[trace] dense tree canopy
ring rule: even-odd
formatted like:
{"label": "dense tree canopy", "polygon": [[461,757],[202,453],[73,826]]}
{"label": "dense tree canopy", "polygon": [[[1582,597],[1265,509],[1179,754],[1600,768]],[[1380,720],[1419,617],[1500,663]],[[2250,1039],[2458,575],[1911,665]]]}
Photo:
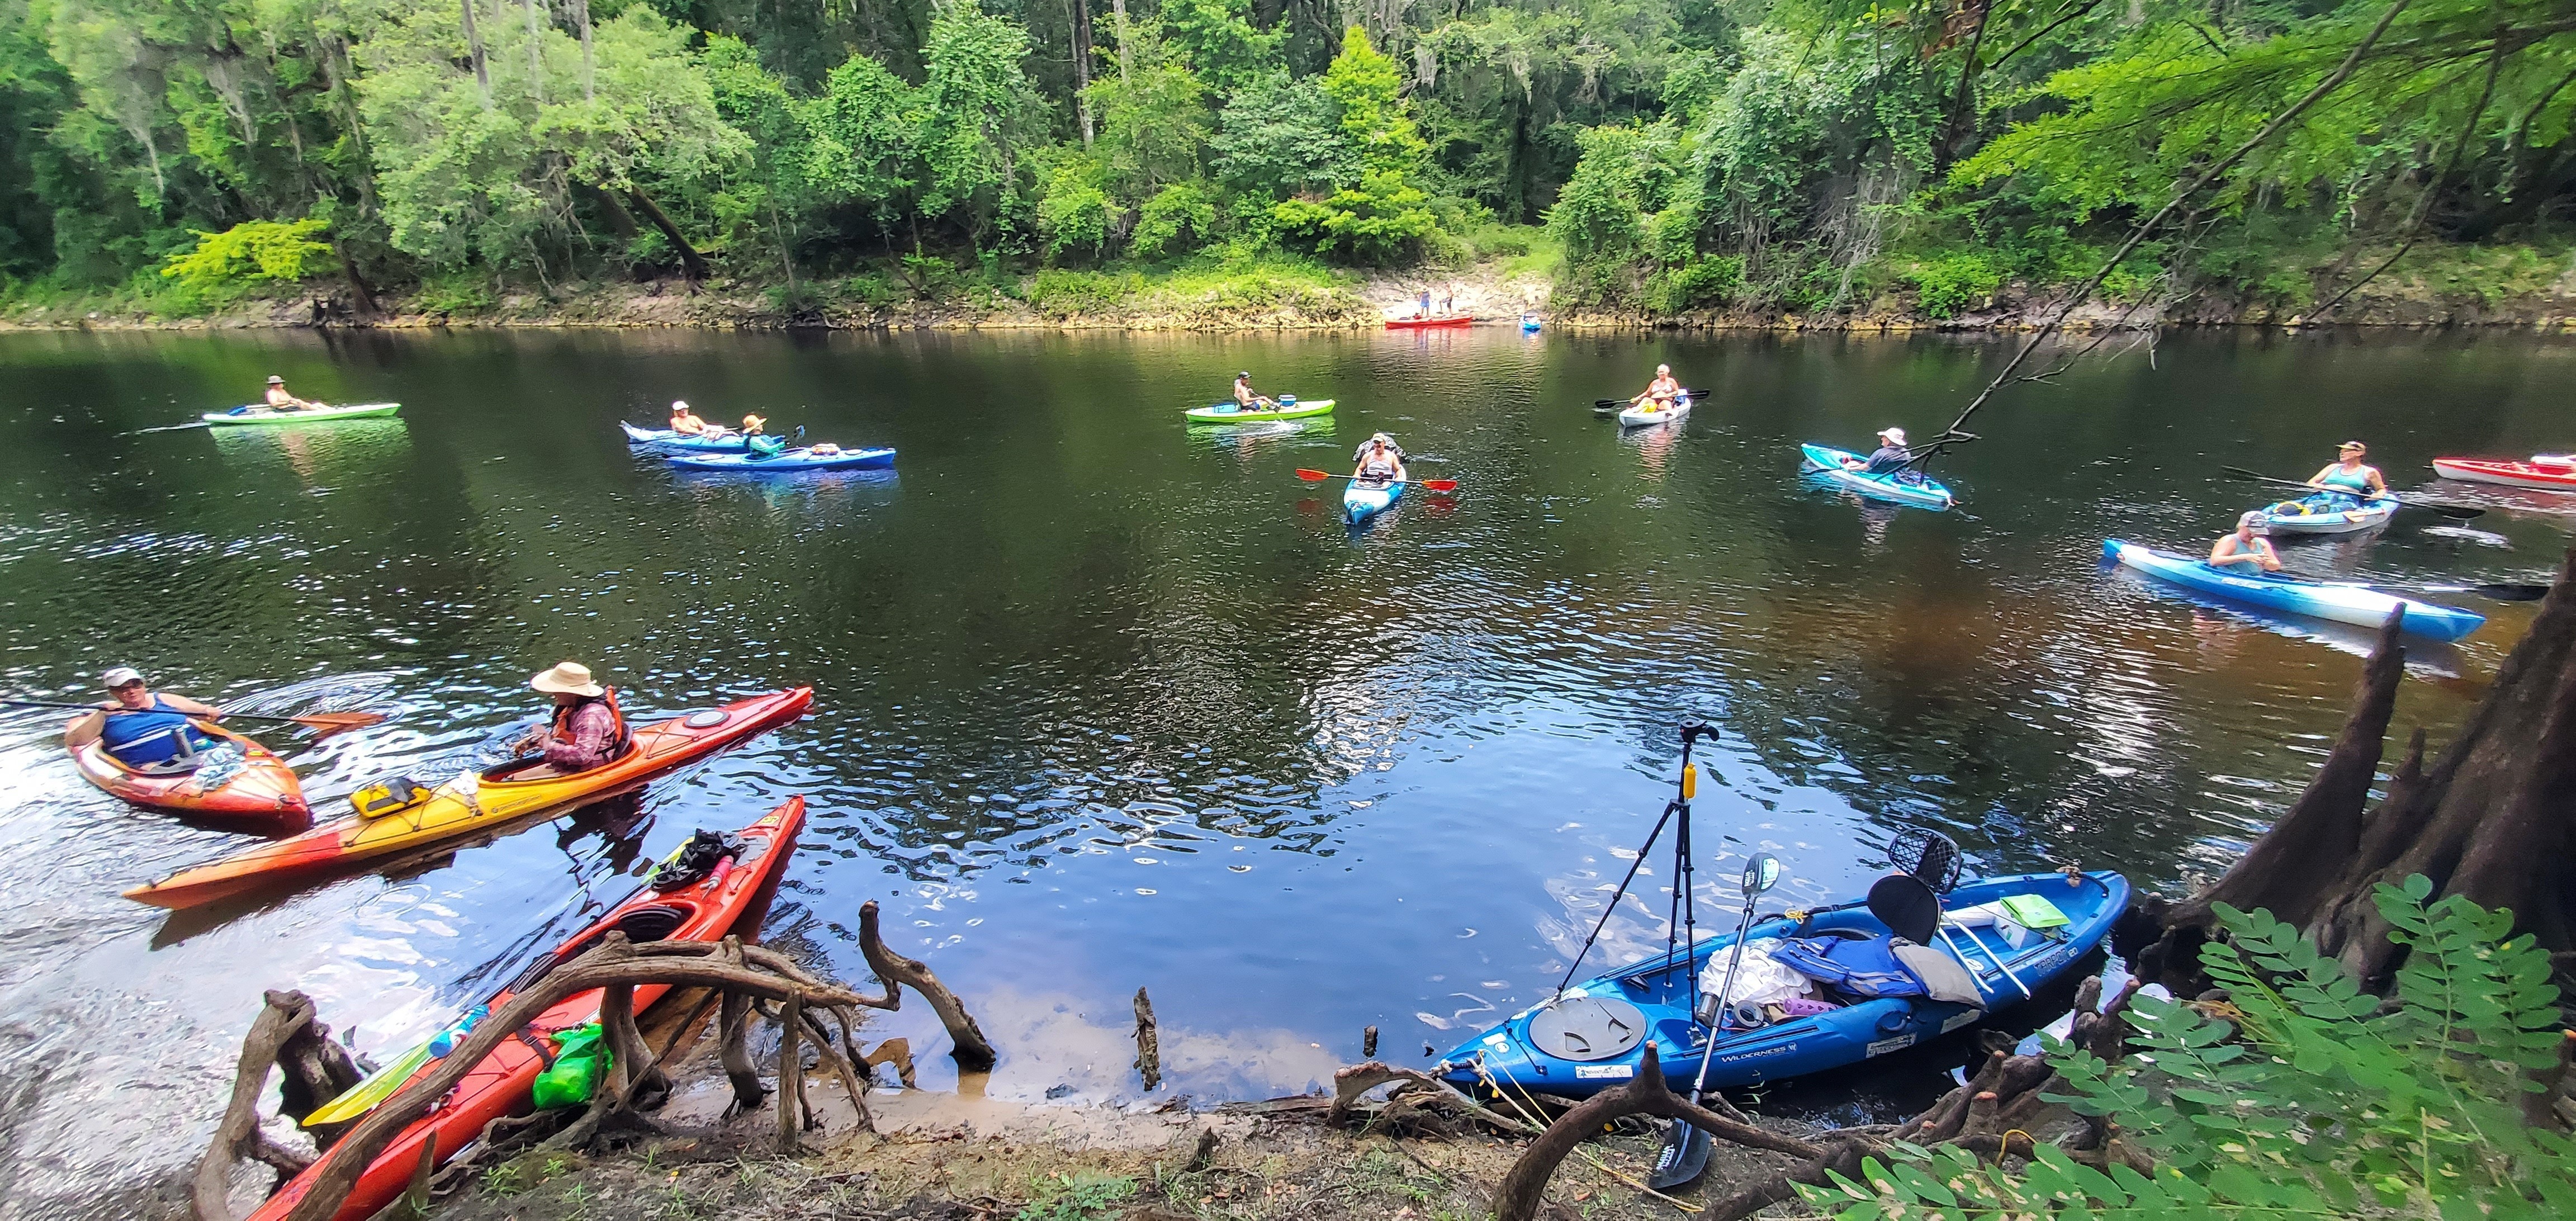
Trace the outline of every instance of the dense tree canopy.
{"label": "dense tree canopy", "polygon": [[[1970,307],[2005,284],[2081,280],[2133,223],[2294,109],[2107,281],[2115,299],[2218,287],[2299,309],[2332,299],[2387,251],[2419,243],[2517,242],[2553,248],[2576,182],[2576,0],[1871,0],[1485,0],[1426,7],[1291,0],[865,0],[793,7],[728,0],[26,0],[0,12],[0,275],[23,289],[220,295],[225,277],[554,286],[602,275],[729,275],[797,283],[893,267],[914,288],[1059,264],[1177,261],[1217,247],[1378,266],[1460,259],[1515,225],[1544,225],[1572,300],[1666,312],[1734,305],[1817,311],[1900,291],[1934,314]],[[289,225],[321,256],[265,265],[242,254]]]}

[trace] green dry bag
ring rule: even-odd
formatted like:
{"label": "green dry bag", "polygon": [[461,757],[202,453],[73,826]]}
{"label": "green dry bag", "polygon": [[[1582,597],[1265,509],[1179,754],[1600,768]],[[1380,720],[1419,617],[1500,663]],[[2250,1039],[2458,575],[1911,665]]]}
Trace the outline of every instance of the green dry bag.
{"label": "green dry bag", "polygon": [[533,1104],[540,1110],[586,1105],[593,1098],[612,1061],[610,1049],[604,1044],[602,1027],[596,1022],[581,1027],[559,1032],[551,1036],[560,1048],[552,1065],[538,1076],[533,1087]]}

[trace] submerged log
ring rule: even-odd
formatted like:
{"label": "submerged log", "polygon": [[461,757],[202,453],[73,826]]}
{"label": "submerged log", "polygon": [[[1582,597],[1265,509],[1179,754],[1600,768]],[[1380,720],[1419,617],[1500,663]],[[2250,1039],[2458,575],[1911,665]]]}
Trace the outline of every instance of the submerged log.
{"label": "submerged log", "polygon": [[860,909],[860,943],[863,954],[888,991],[884,1000],[863,1002],[892,1012],[900,1006],[900,985],[911,987],[928,1002],[953,1039],[952,1059],[968,1071],[988,1071],[998,1062],[995,1051],[961,1001],[922,962],[899,955],[884,945],[879,930],[879,907],[873,900]]}
{"label": "submerged log", "polygon": [[259,1102],[280,1050],[293,1035],[308,1028],[314,1018],[314,1003],[302,992],[268,992],[263,1010],[245,1037],[230,1102],[207,1152],[200,1157],[190,1182],[191,1211],[196,1221],[233,1221],[229,1200],[232,1168],[243,1156],[251,1156],[278,1168],[281,1178],[302,1171],[306,1159],[271,1142],[260,1129]]}

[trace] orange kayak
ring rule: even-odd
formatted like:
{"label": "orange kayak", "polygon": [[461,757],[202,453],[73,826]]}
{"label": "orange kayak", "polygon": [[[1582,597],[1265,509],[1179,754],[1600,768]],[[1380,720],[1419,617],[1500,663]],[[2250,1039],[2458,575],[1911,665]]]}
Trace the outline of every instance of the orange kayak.
{"label": "orange kayak", "polygon": [[126,897],[155,906],[181,908],[342,873],[371,862],[430,847],[515,820],[631,786],[801,716],[812,701],[812,688],[800,687],[634,728],[629,753],[612,763],[572,775],[554,775],[541,763],[522,760],[477,774],[469,772],[441,785],[421,802],[370,817],[353,814],[291,838],[263,845],[128,891]]}
{"label": "orange kayak", "polygon": [[273,836],[294,835],[311,826],[311,816],[297,777],[283,760],[257,742],[201,720],[192,722],[198,729],[237,748],[244,758],[238,767],[212,763],[193,772],[155,774],[138,771],[116,760],[96,741],[71,753],[78,770],[97,787],[129,803],[179,814],[186,819],[219,829]]}
{"label": "orange kayak", "polygon": [[[488,1011],[498,1012],[520,989],[591,948],[611,930],[625,931],[631,941],[715,941],[736,933],[753,941],[805,819],[805,799],[799,795],[738,833],[747,846],[699,881],[662,893],[645,886],[487,1000]],[[478,1138],[493,1119],[533,1110],[532,1086],[546,1065],[529,1041],[548,1045],[548,1036],[598,1021],[600,990],[577,993],[544,1012],[526,1027],[521,1038],[503,1043],[477,1066],[431,1111],[408,1126],[369,1164],[333,1221],[365,1221],[402,1193],[419,1164],[423,1145],[435,1137],[434,1161],[440,1166]],[[311,1187],[320,1163],[293,1178],[252,1214],[252,1221],[271,1221],[286,1216]],[[633,1001],[639,1013],[665,994],[666,985],[637,984]],[[418,1069],[415,1077],[437,1071],[434,1060]]]}

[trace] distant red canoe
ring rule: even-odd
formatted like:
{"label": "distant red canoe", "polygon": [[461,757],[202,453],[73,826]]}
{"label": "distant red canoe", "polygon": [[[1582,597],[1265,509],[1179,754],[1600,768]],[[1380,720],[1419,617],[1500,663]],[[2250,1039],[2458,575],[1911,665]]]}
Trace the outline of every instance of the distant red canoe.
{"label": "distant red canoe", "polygon": [[1385,322],[1386,328],[1395,330],[1458,327],[1472,326],[1474,319],[1470,314],[1447,314],[1412,318],[1390,319]]}
{"label": "distant red canoe", "polygon": [[2436,458],[2432,464],[2439,475],[2446,478],[2521,487],[2568,491],[2576,491],[2576,462],[2564,456],[2544,456],[2532,462],[2502,461],[2456,458]]}

